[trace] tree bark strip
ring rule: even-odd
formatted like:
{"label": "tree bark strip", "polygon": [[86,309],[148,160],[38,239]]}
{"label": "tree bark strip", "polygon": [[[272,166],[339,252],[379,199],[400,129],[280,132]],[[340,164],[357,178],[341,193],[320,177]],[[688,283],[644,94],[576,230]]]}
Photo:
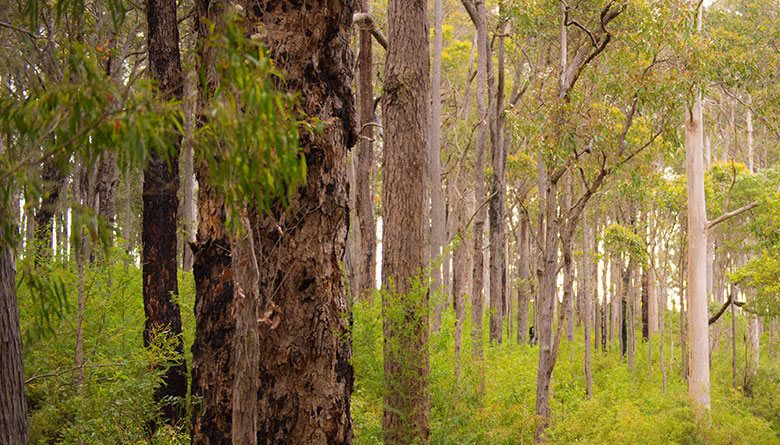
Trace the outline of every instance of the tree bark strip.
{"label": "tree bark strip", "polygon": [[[178,157],[181,134],[174,134],[167,140],[169,157],[165,157],[159,150],[153,150],[144,171],[142,251],[144,308],[146,317],[144,332],[144,343],[147,347],[156,342],[156,337],[164,332],[172,338],[177,362],[158,365],[166,371],[162,383],[155,389],[154,400],[161,405],[162,420],[172,425],[178,424],[186,414],[183,404],[187,391],[186,365],[184,361],[181,316],[176,299],[178,295],[177,266],[177,229],[179,176]],[[148,34],[147,39],[150,72],[158,87],[163,100],[181,100],[183,96],[183,81],[179,47],[179,36],[175,0],[148,0],[147,9]],[[179,398],[174,402],[164,401],[170,397]]]}

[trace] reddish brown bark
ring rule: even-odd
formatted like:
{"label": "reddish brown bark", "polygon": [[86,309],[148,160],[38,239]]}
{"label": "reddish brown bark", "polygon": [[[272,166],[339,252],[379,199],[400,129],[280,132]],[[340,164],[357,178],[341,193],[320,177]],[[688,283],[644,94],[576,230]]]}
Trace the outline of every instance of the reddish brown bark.
{"label": "reddish brown bark", "polygon": [[354,102],[351,89],[353,57],[349,47],[349,34],[354,8],[353,1],[301,3],[270,0],[250,2],[246,14],[254,32],[260,32],[273,60],[284,75],[287,90],[298,95],[300,108],[307,116],[327,123],[322,134],[301,131],[298,138],[307,162],[306,185],[291,196],[288,209],[273,205],[270,216],[256,220],[256,251],[260,267],[259,283],[261,296],[259,377],[257,441],[264,444],[289,443],[293,444],[314,443],[347,444],[353,440],[350,404],[353,381],[350,344],[346,339],[348,309],[340,265],[344,259],[347,230],[347,152],[357,141]]}

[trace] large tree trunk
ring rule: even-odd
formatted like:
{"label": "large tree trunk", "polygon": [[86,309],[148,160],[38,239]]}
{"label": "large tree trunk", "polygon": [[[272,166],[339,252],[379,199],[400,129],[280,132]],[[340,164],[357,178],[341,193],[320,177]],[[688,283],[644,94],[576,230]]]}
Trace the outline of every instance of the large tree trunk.
{"label": "large tree trunk", "polygon": [[428,420],[429,402],[428,377],[429,369],[427,304],[429,295],[424,282],[414,285],[415,277],[419,277],[425,265],[425,239],[426,223],[423,218],[427,204],[424,191],[428,177],[427,158],[429,63],[426,2],[422,0],[405,1],[391,0],[388,5],[388,46],[383,101],[385,116],[384,176],[383,189],[383,267],[382,271],[384,328],[385,387],[383,425],[385,443],[428,443],[430,431]]}
{"label": "large tree trunk", "polygon": [[[306,115],[328,123],[322,133],[300,131],[299,142],[306,159],[306,185],[293,194],[286,209],[280,204],[273,205],[269,216],[258,215],[256,234],[256,256],[261,262],[259,282],[261,296],[266,299],[261,304],[259,355],[261,359],[259,373],[257,443],[322,443],[347,444],[353,441],[350,401],[353,384],[350,343],[345,337],[348,331],[348,307],[340,267],[344,259],[347,230],[347,152],[357,141],[354,101],[351,89],[353,57],[349,47],[349,35],[354,5],[350,0],[317,4],[293,3],[277,0],[256,0],[247,9],[251,35],[261,35],[275,65],[284,75],[287,91],[299,97],[299,106]],[[394,116],[388,112],[386,134],[392,133]],[[385,219],[385,236],[392,233],[392,223]],[[424,157],[424,145],[414,145],[414,150]],[[414,86],[427,91],[427,84]],[[386,83],[391,77],[389,67]]]}
{"label": "large tree trunk", "polygon": [[[174,133],[167,142],[171,145],[169,158],[164,158],[161,152],[153,151],[144,171],[143,198],[143,226],[142,235],[143,291],[146,320],[144,331],[144,343],[147,347],[156,342],[156,337],[163,333],[172,337],[178,363],[158,364],[166,371],[161,383],[155,390],[154,399],[156,403],[163,404],[161,414],[163,420],[173,425],[182,420],[186,411],[183,406],[187,391],[186,365],[184,361],[181,318],[179,307],[176,301],[178,294],[177,267],[177,226],[179,175],[177,154],[182,136]],[[183,81],[179,49],[179,38],[175,0],[149,0],[147,11],[148,30],[147,39],[151,74],[159,89],[163,100],[181,100],[183,96]],[[172,397],[178,399],[170,403]]]}
{"label": "large tree trunk", "polygon": [[[372,38],[370,30],[361,27],[359,35],[358,73],[356,85],[357,95],[357,106],[359,117],[359,140],[353,155],[355,162],[355,214],[357,221],[357,229],[359,250],[359,258],[354,258],[355,281],[353,291],[358,300],[371,297],[370,292],[376,288],[376,228],[374,218],[374,211],[371,188],[371,182],[373,166],[374,110],[374,100],[372,70]],[[358,6],[359,12],[369,13],[370,5],[368,0],[360,0]]]}
{"label": "large tree trunk", "polygon": [[0,442],[6,444],[28,444],[28,427],[26,397],[24,380],[22,339],[18,313],[15,279],[15,263],[14,254],[10,247],[4,242],[0,249]]}
{"label": "large tree trunk", "polygon": [[688,319],[690,358],[688,388],[690,396],[704,409],[710,410],[709,339],[706,276],[707,234],[707,225],[704,188],[704,171],[702,155],[703,136],[702,108],[700,96],[696,100],[693,108],[686,111],[685,133],[688,210]]}
{"label": "large tree trunk", "polygon": [[[234,375],[232,349],[235,331],[233,277],[230,240],[225,229],[225,212],[223,196],[210,176],[207,162],[201,158],[195,165],[198,187],[197,209],[198,213],[197,241],[193,246],[194,261],[193,272],[196,288],[195,305],[194,309],[196,329],[192,352],[192,443],[217,444],[229,443],[232,435],[233,387]],[[198,37],[199,73],[206,81],[198,91],[198,112],[199,126],[207,116],[207,98],[213,93],[218,81],[214,68],[215,58],[214,49],[208,42],[212,37],[210,24],[217,33],[225,28],[223,16],[225,5],[222,1],[198,0],[195,5]]]}

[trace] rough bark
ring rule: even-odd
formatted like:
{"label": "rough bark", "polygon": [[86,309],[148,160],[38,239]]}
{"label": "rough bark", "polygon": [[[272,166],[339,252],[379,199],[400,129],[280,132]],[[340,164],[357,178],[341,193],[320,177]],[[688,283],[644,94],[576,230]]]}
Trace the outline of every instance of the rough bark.
{"label": "rough bark", "polygon": [[[355,212],[359,236],[358,240],[360,257],[356,259],[355,280],[353,292],[359,299],[370,297],[370,293],[376,286],[376,230],[371,189],[371,182],[373,166],[374,112],[374,100],[372,70],[372,45],[370,28],[363,22],[359,28],[359,37],[358,72],[356,85],[359,126],[359,140],[354,152],[355,164]],[[358,7],[361,12],[369,13],[370,6],[368,0],[360,0]]]}
{"label": "rough bark", "polygon": [[[353,440],[350,400],[353,384],[350,344],[345,336],[348,330],[348,308],[340,266],[344,259],[348,220],[346,171],[348,150],[357,143],[355,107],[351,89],[353,57],[349,47],[349,33],[355,5],[349,0],[317,4],[293,3],[277,0],[251,1],[246,8],[251,35],[260,35],[277,67],[284,75],[286,90],[298,97],[298,107],[308,116],[328,123],[322,133],[299,131],[299,143],[306,160],[306,185],[293,194],[286,209],[279,203],[273,205],[269,216],[257,215],[255,250],[260,263],[259,288],[263,300],[260,307],[260,387],[257,394],[257,443],[315,443],[348,444]],[[386,134],[390,133],[392,115],[388,113]]]}
{"label": "rough bark", "polygon": [[[232,347],[235,331],[235,320],[233,316],[233,277],[230,241],[225,229],[225,211],[223,197],[210,175],[207,162],[201,158],[195,165],[198,188],[197,210],[198,214],[197,241],[192,247],[194,256],[193,271],[196,289],[195,304],[194,308],[196,329],[192,352],[192,442],[200,444],[231,444],[231,427],[234,371],[232,365]],[[222,1],[199,0],[195,3],[196,9],[199,73],[206,82],[199,87],[197,109],[198,125],[202,125],[207,117],[207,101],[217,85],[218,80],[214,70],[215,57],[214,50],[208,43],[211,36],[211,23],[216,33],[224,28],[223,16],[225,5]],[[195,147],[196,151],[210,151],[202,147]]]}
{"label": "rough bark", "polygon": [[234,279],[233,294],[235,309],[235,340],[232,346],[232,368],[234,373],[231,424],[231,436],[233,444],[243,444],[252,445],[257,444],[258,406],[256,402],[259,385],[260,352],[259,345],[260,341],[258,325],[260,299],[259,290],[259,270],[253,242],[254,237],[246,206],[240,211],[241,233],[231,237],[232,269]]}
{"label": "rough bark", "polygon": [[[144,329],[144,343],[147,347],[156,342],[156,337],[164,333],[172,338],[177,362],[157,364],[166,371],[160,385],[155,389],[154,400],[161,405],[161,416],[164,421],[172,425],[179,423],[185,415],[183,404],[187,391],[186,365],[184,361],[181,316],[176,299],[178,295],[177,266],[177,229],[179,176],[178,155],[181,135],[175,134],[167,141],[170,158],[165,158],[160,151],[152,151],[144,171],[143,201],[142,249],[144,306],[146,318]],[[147,9],[149,66],[152,77],[156,82],[163,100],[183,99],[183,84],[176,10],[176,2],[172,0],[148,0]],[[177,398],[175,402],[168,402],[169,398]]]}
{"label": "rough bark", "polygon": [[22,342],[17,301],[15,279],[15,264],[14,253],[7,244],[0,245],[0,442],[6,444],[28,444],[28,427],[26,397],[24,382],[24,368]]}
{"label": "rough bark", "polygon": [[489,213],[490,277],[490,341],[501,344],[503,336],[503,321],[506,302],[504,281],[506,272],[505,267],[505,254],[506,226],[505,217],[506,187],[505,174],[507,158],[506,148],[503,141],[504,131],[503,114],[505,78],[505,30],[501,30],[498,40],[497,62],[497,82],[494,99],[489,115],[490,125],[494,128],[491,132],[491,151],[492,171],[490,189]]}
{"label": "rough bark", "polygon": [[426,2],[422,0],[407,1],[391,0],[388,5],[388,47],[383,99],[385,115],[385,131],[383,191],[383,303],[385,343],[384,348],[385,387],[383,425],[385,443],[428,443],[430,431],[428,422],[429,402],[428,378],[429,370],[427,305],[428,291],[423,284],[414,289],[412,279],[419,275],[425,264],[424,240],[426,223],[423,218],[427,204],[424,199],[425,183],[428,179],[427,158],[429,63]]}
{"label": "rough bark", "polygon": [[101,154],[97,177],[98,183],[96,184],[98,197],[98,213],[100,217],[110,225],[114,224],[116,213],[116,189],[119,182],[119,178],[117,170],[117,153],[114,151],[107,151]]}
{"label": "rough bark", "polygon": [[553,322],[555,301],[557,297],[557,288],[558,252],[557,181],[547,179],[545,192],[546,198],[546,226],[543,252],[544,252],[543,270],[541,276],[538,309],[538,322],[535,328],[539,338],[539,357],[537,375],[536,413],[538,417],[536,429],[536,439],[541,441],[543,432],[549,421],[549,390],[554,366],[553,359]]}
{"label": "rough bark", "polygon": [[34,221],[35,232],[34,236],[36,253],[36,265],[46,261],[51,257],[52,233],[54,217],[62,188],[66,176],[52,158],[47,158],[42,165],[41,178],[43,183],[42,190],[42,194],[40,206],[36,209]]}

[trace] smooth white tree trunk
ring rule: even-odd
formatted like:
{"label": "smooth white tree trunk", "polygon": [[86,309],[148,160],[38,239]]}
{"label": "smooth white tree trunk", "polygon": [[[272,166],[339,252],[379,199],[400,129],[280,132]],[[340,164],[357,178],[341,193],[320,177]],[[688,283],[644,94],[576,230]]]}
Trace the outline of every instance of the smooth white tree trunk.
{"label": "smooth white tree trunk", "polygon": [[703,130],[701,98],[699,94],[692,108],[686,109],[685,136],[688,209],[688,301],[689,361],[688,384],[689,395],[703,408],[710,410],[709,332],[708,325],[707,294],[707,224],[704,189],[703,140]]}

